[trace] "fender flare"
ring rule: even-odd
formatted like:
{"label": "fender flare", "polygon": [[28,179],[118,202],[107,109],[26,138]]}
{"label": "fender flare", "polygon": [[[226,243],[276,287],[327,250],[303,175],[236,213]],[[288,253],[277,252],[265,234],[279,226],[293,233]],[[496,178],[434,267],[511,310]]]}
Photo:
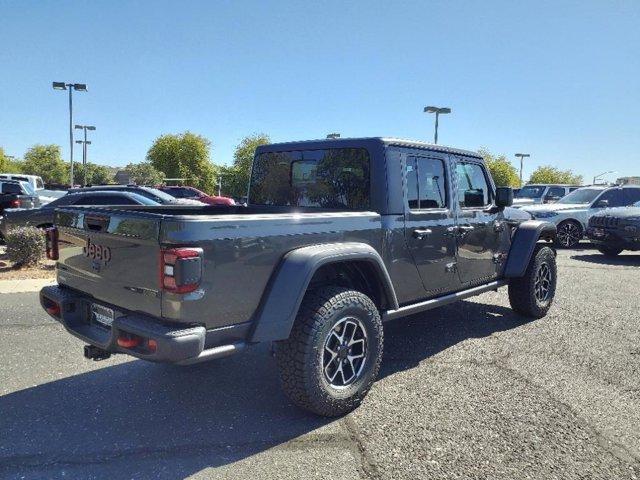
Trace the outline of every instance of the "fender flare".
{"label": "fender flare", "polygon": [[251,342],[274,341],[288,338],[299,308],[311,280],[318,269],[328,264],[352,261],[367,261],[373,266],[384,289],[385,294],[392,308],[398,308],[397,298],[389,274],[379,253],[368,244],[355,242],[334,244],[320,244],[298,248],[285,254],[270,280],[254,317],[254,327],[249,339]]}
{"label": "fender flare", "polygon": [[550,240],[554,240],[556,236],[556,225],[550,222],[535,220],[528,220],[519,224],[513,237],[506,264],[504,270],[503,276],[507,278],[514,278],[523,276],[530,261],[538,241],[542,238]]}

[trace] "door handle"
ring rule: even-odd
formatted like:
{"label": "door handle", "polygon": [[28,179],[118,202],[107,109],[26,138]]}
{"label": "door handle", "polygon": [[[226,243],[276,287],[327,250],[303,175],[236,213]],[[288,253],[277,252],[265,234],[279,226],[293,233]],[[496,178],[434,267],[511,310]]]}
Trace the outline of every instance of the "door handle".
{"label": "door handle", "polygon": [[413,234],[414,238],[418,239],[422,239],[431,234],[433,232],[429,229],[424,228],[426,229],[414,229]]}

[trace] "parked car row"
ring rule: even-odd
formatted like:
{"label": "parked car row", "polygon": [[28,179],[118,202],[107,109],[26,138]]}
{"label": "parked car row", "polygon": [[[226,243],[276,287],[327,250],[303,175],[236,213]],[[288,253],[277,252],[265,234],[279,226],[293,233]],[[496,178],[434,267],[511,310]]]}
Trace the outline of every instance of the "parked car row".
{"label": "parked car row", "polygon": [[590,186],[577,189],[561,199],[556,203],[550,204],[525,206],[521,208],[531,214],[534,218],[552,222],[557,226],[556,245],[568,248],[574,248],[584,238],[593,216],[602,212],[607,216],[612,209],[630,206],[640,201],[640,186],[631,185],[619,186]]}
{"label": "parked car row", "polygon": [[[34,226],[40,228],[46,228],[52,225],[55,209],[61,207],[80,206],[179,205],[235,205],[234,200],[224,197],[211,197],[200,191],[189,187],[166,187],[162,189],[145,186],[129,185],[105,185],[74,188],[69,190],[58,198],[52,198],[47,202],[42,202],[32,187],[30,181],[13,179],[0,179],[0,238],[4,237],[10,229],[22,226]],[[183,196],[173,195],[166,192],[181,194]],[[189,191],[176,191],[177,188]]]}

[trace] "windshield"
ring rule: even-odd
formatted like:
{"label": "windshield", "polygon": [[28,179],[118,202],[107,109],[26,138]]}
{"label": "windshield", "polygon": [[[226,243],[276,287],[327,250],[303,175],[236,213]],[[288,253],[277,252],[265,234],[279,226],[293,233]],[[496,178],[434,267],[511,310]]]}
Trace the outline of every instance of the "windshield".
{"label": "windshield", "polygon": [[195,190],[185,187],[172,187],[162,191],[178,198],[197,198],[199,195]]}
{"label": "windshield", "polygon": [[604,190],[600,189],[582,188],[570,193],[557,202],[559,204],[589,204]]}
{"label": "windshield", "polygon": [[544,186],[525,186],[517,193],[516,198],[541,198],[546,187]]}
{"label": "windshield", "polygon": [[129,192],[131,198],[143,205],[153,206],[154,205],[159,205],[159,203],[149,198],[139,194],[135,193]]}
{"label": "windshield", "polygon": [[32,195],[36,195],[36,194],[30,183],[29,183],[26,181],[22,181],[20,182],[27,194]]}
{"label": "windshield", "polygon": [[175,203],[176,199],[175,197],[160,190],[154,188],[146,187],[140,187],[140,191],[136,192],[137,193],[144,196],[160,202],[161,203]]}

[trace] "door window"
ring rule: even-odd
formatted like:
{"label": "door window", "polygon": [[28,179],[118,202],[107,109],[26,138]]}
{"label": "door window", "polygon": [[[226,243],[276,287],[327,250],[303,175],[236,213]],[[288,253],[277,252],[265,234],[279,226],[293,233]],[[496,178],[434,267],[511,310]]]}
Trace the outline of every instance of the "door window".
{"label": "door window", "polygon": [[490,204],[491,200],[491,191],[483,169],[479,164],[461,162],[456,164],[457,186],[457,195],[459,204],[461,208],[476,208],[485,206]]}
{"label": "door window", "polygon": [[640,200],[640,188],[623,188],[623,202],[626,207],[632,205]]}
{"label": "door window", "polygon": [[565,188],[563,187],[550,187],[546,197],[548,197],[554,198],[553,197],[561,198],[566,195],[565,194]]}
{"label": "door window", "polygon": [[604,191],[592,206],[595,208],[605,208],[618,207],[623,205],[622,193],[620,189],[616,188]]}
{"label": "door window", "polygon": [[446,187],[444,162],[442,160],[422,157],[409,157],[407,163],[407,192],[408,204],[410,209],[422,209],[445,208],[447,205],[446,197],[447,193]]}

